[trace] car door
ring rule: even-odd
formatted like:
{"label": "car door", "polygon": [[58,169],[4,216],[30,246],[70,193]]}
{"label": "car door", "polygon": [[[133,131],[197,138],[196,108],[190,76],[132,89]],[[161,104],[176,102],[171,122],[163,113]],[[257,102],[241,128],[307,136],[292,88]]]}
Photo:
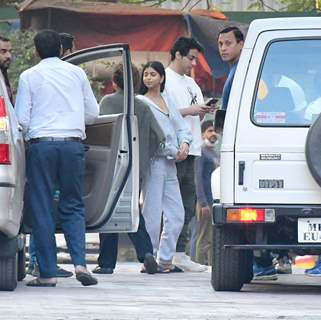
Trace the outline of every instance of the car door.
{"label": "car door", "polygon": [[313,120],[321,112],[321,107],[313,105],[321,95],[320,87],[316,85],[321,66],[319,55],[321,48],[321,29],[307,30],[283,30],[263,32],[259,35],[254,47],[243,90],[240,108],[235,146],[235,203],[321,204],[320,188],[311,175],[306,162],[305,153],[305,142],[308,130]]}
{"label": "car door", "polygon": [[[64,60],[81,67],[86,72],[98,103],[104,95],[113,93],[112,80],[113,69],[119,62],[123,64],[124,91],[123,98],[119,106],[120,113],[107,115],[100,115],[93,124],[86,126],[85,155],[85,182],[83,198],[85,205],[86,222],[87,232],[129,232],[137,230],[139,220],[138,201],[139,196],[138,139],[137,123],[133,110],[133,88],[130,52],[127,44],[119,44],[115,45],[105,45],[78,51],[65,57]],[[61,231],[59,221],[59,188],[57,187],[54,197],[57,232]],[[25,210],[24,225],[30,225],[30,211],[26,203]]]}
{"label": "car door", "polygon": [[115,66],[119,63],[123,63],[124,93],[121,109],[122,113],[107,115],[100,115],[94,124],[86,127],[86,138],[85,142],[86,152],[86,161],[84,203],[85,201],[87,231],[120,232],[128,232],[137,230],[139,216],[138,211],[139,185],[138,160],[138,135],[136,117],[134,116],[133,103],[134,96],[133,89],[131,63],[129,48],[127,44],[107,45],[83,50],[69,56],[64,60],[80,66],[86,71],[98,102],[103,95],[112,91],[111,86],[112,73]]}

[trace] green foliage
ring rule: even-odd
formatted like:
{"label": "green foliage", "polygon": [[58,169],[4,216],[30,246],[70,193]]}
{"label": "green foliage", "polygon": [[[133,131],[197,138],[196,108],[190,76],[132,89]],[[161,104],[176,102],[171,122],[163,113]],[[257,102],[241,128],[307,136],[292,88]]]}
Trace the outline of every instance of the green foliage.
{"label": "green foliage", "polygon": [[[287,7],[287,11],[298,12],[305,12],[312,11],[316,9],[316,1],[314,0],[278,0]],[[320,6],[320,2],[319,0],[319,4]]]}
{"label": "green foliage", "polygon": [[[308,12],[313,11],[321,7],[321,0],[278,0],[279,4],[280,4],[285,6],[280,10],[278,11],[300,12]],[[268,10],[277,11],[267,5],[265,0],[258,0],[254,2],[247,8],[250,10],[256,10],[263,11],[267,9]]]}
{"label": "green foliage", "polygon": [[9,35],[12,45],[13,49],[14,59],[9,69],[9,77],[14,91],[16,91],[20,74],[27,69],[36,64],[40,60],[36,56],[33,41],[34,33],[30,31],[23,32],[11,32]]}
{"label": "green foliage", "polygon": [[16,3],[22,2],[23,0],[18,1],[16,0],[0,0],[0,6],[4,6],[13,5]]}

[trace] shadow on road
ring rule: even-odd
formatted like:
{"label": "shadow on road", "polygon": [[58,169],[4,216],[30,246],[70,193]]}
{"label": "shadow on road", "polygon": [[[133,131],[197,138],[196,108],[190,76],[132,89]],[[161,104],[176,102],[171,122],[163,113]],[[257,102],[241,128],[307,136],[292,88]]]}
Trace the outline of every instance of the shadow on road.
{"label": "shadow on road", "polygon": [[298,293],[303,294],[308,294],[321,293],[321,278],[315,277],[314,278],[303,275],[279,275],[278,280],[272,281],[253,281],[249,284],[243,286],[242,292],[252,293],[263,292],[269,293],[292,294],[297,295]]}

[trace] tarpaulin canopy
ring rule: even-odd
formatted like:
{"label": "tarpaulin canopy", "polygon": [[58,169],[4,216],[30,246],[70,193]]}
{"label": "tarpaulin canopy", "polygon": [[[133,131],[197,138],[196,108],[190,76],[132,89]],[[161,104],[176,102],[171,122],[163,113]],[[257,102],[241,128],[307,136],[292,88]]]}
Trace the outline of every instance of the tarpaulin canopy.
{"label": "tarpaulin canopy", "polygon": [[91,2],[75,2],[68,0],[62,1],[50,0],[26,0],[20,6],[21,25],[23,29],[32,29],[37,30],[45,28],[51,28],[59,32],[68,32],[76,36],[76,45],[79,49],[103,44],[124,42],[129,44],[132,51],[146,51],[169,52],[176,39],[183,35],[190,35],[197,39],[205,48],[204,57],[200,57],[201,73],[203,73],[202,81],[206,83],[204,73],[211,77],[218,78],[227,73],[228,67],[221,61],[216,44],[218,31],[229,23],[221,12],[197,9],[187,13],[182,11],[129,5],[121,5],[113,3]]}
{"label": "tarpaulin canopy", "polygon": [[[31,0],[23,2],[20,9],[22,28],[31,28],[35,29],[48,28],[52,28],[58,31],[70,32],[76,36],[78,49],[104,43],[126,42],[130,45],[131,50],[142,51],[169,51],[177,37],[188,33],[184,19],[184,13],[177,10],[170,10],[138,6],[122,5],[110,3],[90,3],[86,2],[76,3],[69,1],[60,1]],[[213,12],[212,16],[226,19],[224,15],[218,12]]]}

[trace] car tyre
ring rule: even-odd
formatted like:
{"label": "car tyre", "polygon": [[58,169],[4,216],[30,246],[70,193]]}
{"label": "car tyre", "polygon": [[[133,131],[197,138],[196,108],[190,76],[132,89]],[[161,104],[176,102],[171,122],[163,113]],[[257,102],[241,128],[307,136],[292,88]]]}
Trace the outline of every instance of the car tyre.
{"label": "car tyre", "polygon": [[0,257],[0,290],[3,291],[13,291],[17,286],[17,266],[18,254],[13,255],[15,256],[4,257]]}
{"label": "car tyre", "polygon": [[242,257],[244,265],[243,269],[244,279],[244,283],[247,284],[251,282],[253,278],[253,251],[251,250],[247,250],[243,252],[243,257]]}
{"label": "car tyre", "polygon": [[213,289],[216,291],[240,291],[243,285],[244,279],[243,271],[244,259],[242,259],[242,254],[239,250],[227,249],[224,248],[224,244],[235,244],[240,243],[240,230],[231,226],[217,226],[213,225],[213,250],[212,273],[211,281]]}
{"label": "car tyre", "polygon": [[25,243],[22,249],[18,251],[18,256],[17,277],[18,281],[22,281],[26,276],[26,250]]}
{"label": "car tyre", "polygon": [[321,137],[321,114],[314,122],[309,129],[306,139],[305,147],[305,151],[306,161],[311,174],[320,187],[321,185],[321,150],[319,146],[320,141]]}

